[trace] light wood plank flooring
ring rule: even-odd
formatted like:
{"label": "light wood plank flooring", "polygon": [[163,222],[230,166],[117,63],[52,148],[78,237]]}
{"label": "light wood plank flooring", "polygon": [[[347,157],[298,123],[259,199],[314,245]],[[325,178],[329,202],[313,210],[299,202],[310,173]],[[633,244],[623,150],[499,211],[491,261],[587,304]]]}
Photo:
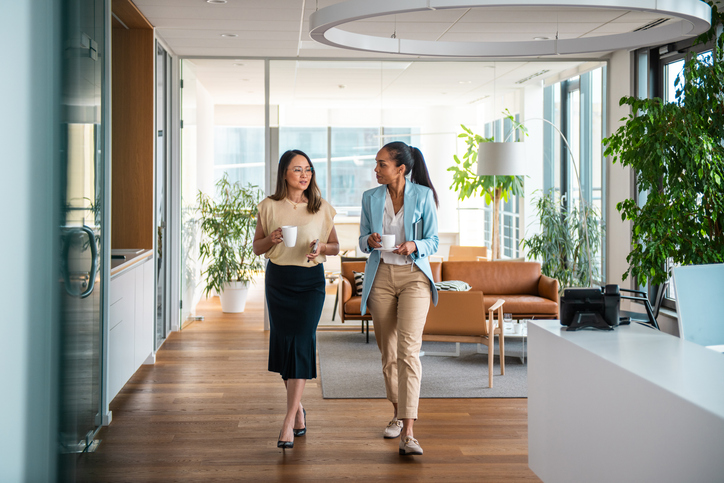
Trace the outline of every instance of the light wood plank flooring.
{"label": "light wood plank flooring", "polygon": [[527,403],[525,399],[421,399],[419,417],[414,431],[426,453],[422,456],[398,456],[398,440],[384,440],[380,434],[391,416],[391,405],[385,400],[323,400],[318,379],[308,382],[303,400],[307,412],[308,434],[295,440],[295,448],[284,453],[275,446],[285,410],[285,392],[280,376],[266,371],[268,333],[263,331],[262,292],[259,284],[251,293],[245,314],[222,314],[217,299],[201,303],[198,312],[206,318],[170,336],[158,353],[156,365],[141,367],[112,403],[113,422],[98,435],[102,442],[97,452],[81,456],[78,467],[78,481],[101,482],[300,481],[392,481],[399,482],[454,481],[540,481],[527,466]]}

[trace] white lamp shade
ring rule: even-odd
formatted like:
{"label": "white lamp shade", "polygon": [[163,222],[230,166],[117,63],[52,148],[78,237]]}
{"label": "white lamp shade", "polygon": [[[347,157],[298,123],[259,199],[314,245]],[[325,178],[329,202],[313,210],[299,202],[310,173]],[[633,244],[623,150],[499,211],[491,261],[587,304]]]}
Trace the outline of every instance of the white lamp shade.
{"label": "white lamp shade", "polygon": [[527,174],[527,164],[526,147],[525,143],[519,142],[486,142],[479,145],[477,160],[477,176],[518,176]]}

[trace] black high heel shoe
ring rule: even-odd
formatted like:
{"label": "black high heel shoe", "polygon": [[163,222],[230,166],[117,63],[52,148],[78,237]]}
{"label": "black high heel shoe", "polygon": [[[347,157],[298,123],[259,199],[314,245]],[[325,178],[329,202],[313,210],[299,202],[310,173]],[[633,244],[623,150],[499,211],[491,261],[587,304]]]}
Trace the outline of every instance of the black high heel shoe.
{"label": "black high heel shoe", "polygon": [[303,436],[305,435],[307,431],[306,422],[306,411],[303,407],[304,421],[304,423],[305,427],[300,429],[293,429],[294,435],[296,437]]}
{"label": "black high heel shoe", "polygon": [[281,438],[281,430],[279,436],[279,437],[277,445],[278,448],[287,449],[292,449],[294,445],[294,441],[283,441],[279,438]]}

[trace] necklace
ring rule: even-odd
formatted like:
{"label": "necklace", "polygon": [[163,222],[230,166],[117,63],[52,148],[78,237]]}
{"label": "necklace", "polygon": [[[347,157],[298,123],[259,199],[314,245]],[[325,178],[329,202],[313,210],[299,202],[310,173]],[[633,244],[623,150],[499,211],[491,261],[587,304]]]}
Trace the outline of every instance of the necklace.
{"label": "necklace", "polygon": [[306,202],[303,198],[300,202],[296,202],[296,203],[287,198],[284,199],[293,206],[296,211],[298,205],[307,203]]}

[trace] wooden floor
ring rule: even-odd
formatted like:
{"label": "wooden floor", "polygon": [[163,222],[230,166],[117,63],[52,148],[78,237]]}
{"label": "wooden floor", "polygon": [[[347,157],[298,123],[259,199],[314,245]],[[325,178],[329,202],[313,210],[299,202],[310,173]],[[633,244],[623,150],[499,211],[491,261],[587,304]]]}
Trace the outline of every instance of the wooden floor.
{"label": "wooden floor", "polygon": [[253,289],[244,314],[222,314],[217,299],[200,304],[198,313],[206,319],[171,335],[157,354],[157,364],[142,367],[111,403],[113,422],[98,435],[102,442],[97,452],[81,456],[78,467],[78,481],[108,482],[125,481],[131,482],[298,481],[389,481],[400,482],[445,481],[456,482],[473,481],[540,481],[527,466],[527,403],[525,399],[421,399],[415,434],[425,451],[424,456],[398,456],[398,440],[384,440],[380,434],[393,413],[386,400],[323,400],[318,379],[309,381],[302,401],[307,410],[308,435],[295,439],[295,448],[284,453],[275,446],[285,410],[285,390],[279,375],[266,371],[268,333],[263,331],[262,291]]}

